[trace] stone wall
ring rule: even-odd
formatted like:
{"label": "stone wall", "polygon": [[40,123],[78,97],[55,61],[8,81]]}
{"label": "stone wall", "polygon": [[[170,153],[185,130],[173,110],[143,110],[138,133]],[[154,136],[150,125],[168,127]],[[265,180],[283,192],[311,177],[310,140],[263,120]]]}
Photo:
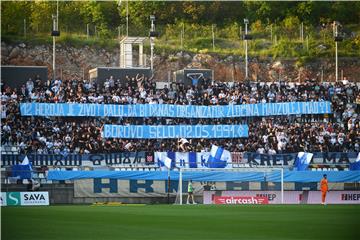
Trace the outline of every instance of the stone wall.
{"label": "stone wall", "polygon": [[[208,68],[214,70],[215,80],[226,81],[243,81],[245,73],[245,67],[244,58],[240,56],[221,56],[206,54],[192,54],[179,52],[179,53],[168,55],[162,54],[156,55],[154,60],[155,78],[159,81],[167,81],[170,75],[170,80],[174,78],[172,72],[185,68]],[[334,81],[335,77],[335,63],[334,59],[318,59],[301,66],[294,59],[282,60],[281,61],[270,58],[249,58],[249,75],[252,80],[267,81],[271,81],[281,79],[297,81],[302,81],[306,78],[318,78],[320,81],[323,71],[323,77],[324,81]],[[88,71],[93,68],[106,66],[111,67],[115,67],[119,65],[119,50],[108,51],[104,49],[91,48],[87,46],[80,48],[71,47],[58,44],[56,52],[57,76],[61,76],[65,79],[88,77]],[[1,46],[2,65],[44,65],[49,67],[49,76],[52,76],[52,45],[38,45],[34,46],[23,43],[17,44],[8,44],[2,41]],[[360,81],[360,58],[339,58],[339,79],[341,76],[341,70],[343,70],[343,75],[346,79],[354,81]],[[146,62],[150,64],[149,55]]]}

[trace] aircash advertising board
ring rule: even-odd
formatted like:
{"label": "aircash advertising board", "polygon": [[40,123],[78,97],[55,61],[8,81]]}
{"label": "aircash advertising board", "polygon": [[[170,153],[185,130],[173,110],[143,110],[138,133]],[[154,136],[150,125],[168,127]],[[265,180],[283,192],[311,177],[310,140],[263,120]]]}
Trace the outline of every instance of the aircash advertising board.
{"label": "aircash advertising board", "polygon": [[[206,204],[266,204],[268,203],[263,201],[258,199],[262,198],[267,198],[269,204],[281,204],[281,191],[204,191],[203,203]],[[321,204],[321,191],[284,191],[284,204]],[[327,193],[326,202],[329,204],[360,204],[360,191],[331,191]]]}

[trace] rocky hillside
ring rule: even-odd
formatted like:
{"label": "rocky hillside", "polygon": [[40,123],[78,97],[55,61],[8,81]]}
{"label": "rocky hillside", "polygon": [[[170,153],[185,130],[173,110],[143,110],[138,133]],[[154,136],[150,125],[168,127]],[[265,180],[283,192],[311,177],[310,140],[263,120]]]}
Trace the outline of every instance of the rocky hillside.
{"label": "rocky hillside", "polygon": [[[172,72],[184,68],[208,68],[214,70],[215,80],[228,81],[243,81],[245,73],[244,69],[245,65],[244,58],[237,56],[223,56],[204,54],[193,54],[180,52],[173,55],[160,54],[155,56],[154,66],[155,70],[155,76],[158,81],[167,81],[169,76],[173,77]],[[292,59],[273,59],[269,58],[263,59],[249,58],[249,74],[252,80],[267,81],[272,81],[280,78],[298,81],[302,81],[306,78],[317,78],[321,81],[321,75],[325,81],[334,81],[335,77],[335,59],[319,59],[303,62]],[[58,75],[64,78],[83,77],[87,78],[89,69],[106,66],[111,67],[115,67],[119,65],[119,50],[110,51],[103,49],[97,49],[86,46],[82,48],[77,48],[61,45],[57,45],[56,56],[56,62],[59,70]],[[16,44],[8,44],[2,41],[1,46],[1,65],[27,65],[48,66],[50,76],[52,67],[52,45],[43,45],[31,46],[24,43]],[[342,69],[344,78],[355,81],[360,81],[360,58],[339,58],[339,76],[340,78]],[[147,59],[148,64],[151,61]]]}

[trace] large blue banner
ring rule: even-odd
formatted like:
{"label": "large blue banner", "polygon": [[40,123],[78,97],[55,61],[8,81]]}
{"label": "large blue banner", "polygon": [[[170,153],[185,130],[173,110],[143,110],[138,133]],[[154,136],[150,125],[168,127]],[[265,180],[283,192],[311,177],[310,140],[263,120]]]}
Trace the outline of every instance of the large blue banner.
{"label": "large blue banner", "polygon": [[126,105],[104,104],[89,104],[67,103],[20,103],[21,116],[53,116],[76,117],[160,117],[183,118],[220,118],[243,117],[271,116],[286,115],[315,114],[324,114],[331,113],[331,104],[326,100],[321,102],[294,102],[272,103],[247,104],[239,105],[211,106],[182,105],[160,104],[142,104]]}
{"label": "large blue banner", "polygon": [[[254,152],[248,152],[241,154],[238,152],[232,152],[232,160],[233,164],[248,164],[251,166],[267,166],[271,167],[292,166],[295,164],[298,153],[274,154],[261,154]],[[310,163],[311,164],[325,165],[325,166],[329,165],[340,166],[349,167],[349,165],[355,163],[357,160],[357,156],[360,154],[356,152],[314,152]]]}
{"label": "large blue banner", "polygon": [[153,152],[118,152],[116,153],[108,153],[86,154],[65,154],[67,155],[59,154],[29,154],[25,155],[21,154],[1,154],[1,167],[11,166],[16,165],[21,163],[26,156],[29,160],[32,166],[51,166],[55,167],[78,166],[100,167],[103,166],[126,166],[124,167],[131,166],[135,167],[138,166],[155,166],[154,163]]}
{"label": "large blue banner", "polygon": [[[94,167],[99,166],[158,166],[158,162],[162,155],[174,159],[175,167],[198,168],[205,168],[210,152],[119,152],[115,153],[79,154],[69,154],[65,155],[59,154],[1,154],[0,163],[1,167],[12,166],[22,163],[25,157],[28,157],[30,163],[34,166],[52,166],[56,167],[77,166],[90,166]],[[273,167],[283,167],[287,168],[293,166],[296,160],[298,153],[277,154],[261,154],[254,152],[231,152],[231,161],[229,158],[229,162],[234,167],[254,166]],[[360,170],[351,167],[352,165],[360,163],[360,153],[356,152],[315,152],[310,163],[327,167],[329,164],[335,166],[342,166],[342,168],[349,168],[352,170]]]}
{"label": "large blue banner", "polygon": [[[164,171],[58,171],[50,170],[48,173],[48,180],[72,180],[81,179],[102,178],[115,179],[138,180],[168,180],[168,173]],[[214,171],[192,171],[182,173],[182,180],[191,180],[196,182],[205,181],[234,181],[239,182],[239,181],[262,182],[264,181],[264,172],[260,169],[257,171],[244,172]],[[319,182],[323,176],[323,174],[327,174],[329,182],[360,182],[360,174],[356,171],[286,171],[285,169],[283,177],[283,182]],[[281,173],[278,169],[273,171],[266,173],[266,180],[270,182],[281,182]],[[170,171],[170,178],[173,180],[179,180],[179,171]]]}
{"label": "large blue banner", "polygon": [[104,138],[120,138],[143,139],[155,139],[178,138],[233,138],[248,137],[248,125],[104,125],[103,134]]}

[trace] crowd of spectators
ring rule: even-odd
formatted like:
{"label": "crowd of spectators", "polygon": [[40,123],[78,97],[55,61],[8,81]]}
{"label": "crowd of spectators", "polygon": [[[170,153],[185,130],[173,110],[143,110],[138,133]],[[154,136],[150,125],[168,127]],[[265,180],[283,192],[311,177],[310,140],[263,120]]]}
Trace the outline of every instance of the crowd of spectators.
{"label": "crowd of spectators", "polygon": [[[166,85],[161,89],[156,88],[156,82],[151,78],[138,75],[132,78],[127,77],[125,83],[113,77],[109,78],[102,84],[86,80],[68,80],[42,81],[37,76],[34,80],[30,79],[24,85],[14,89],[3,85],[1,90],[2,116],[2,136],[1,141],[3,145],[17,146],[22,153],[55,154],[137,151],[207,151],[214,144],[220,145],[231,151],[266,153],[270,154],[305,151],[313,152],[330,151],[360,151],[360,89],[355,83],[321,83],[313,81],[308,81],[304,83],[283,82],[271,83],[230,83],[212,82],[206,78],[199,86],[187,86],[177,83]],[[161,103],[168,104],[218,105],[263,103],[274,102],[289,102],[292,101],[331,101],[333,114],[325,115],[312,115],[290,116],[213,119],[124,118],[24,117],[20,115],[19,102],[72,103],[95,103],[134,104],[138,103],[151,104]],[[102,128],[105,123],[120,124],[147,124],[151,125],[166,124],[230,124],[245,123],[249,125],[249,137],[234,139],[188,139],[185,147],[176,139],[153,140],[149,139],[103,139],[102,134]]]}

